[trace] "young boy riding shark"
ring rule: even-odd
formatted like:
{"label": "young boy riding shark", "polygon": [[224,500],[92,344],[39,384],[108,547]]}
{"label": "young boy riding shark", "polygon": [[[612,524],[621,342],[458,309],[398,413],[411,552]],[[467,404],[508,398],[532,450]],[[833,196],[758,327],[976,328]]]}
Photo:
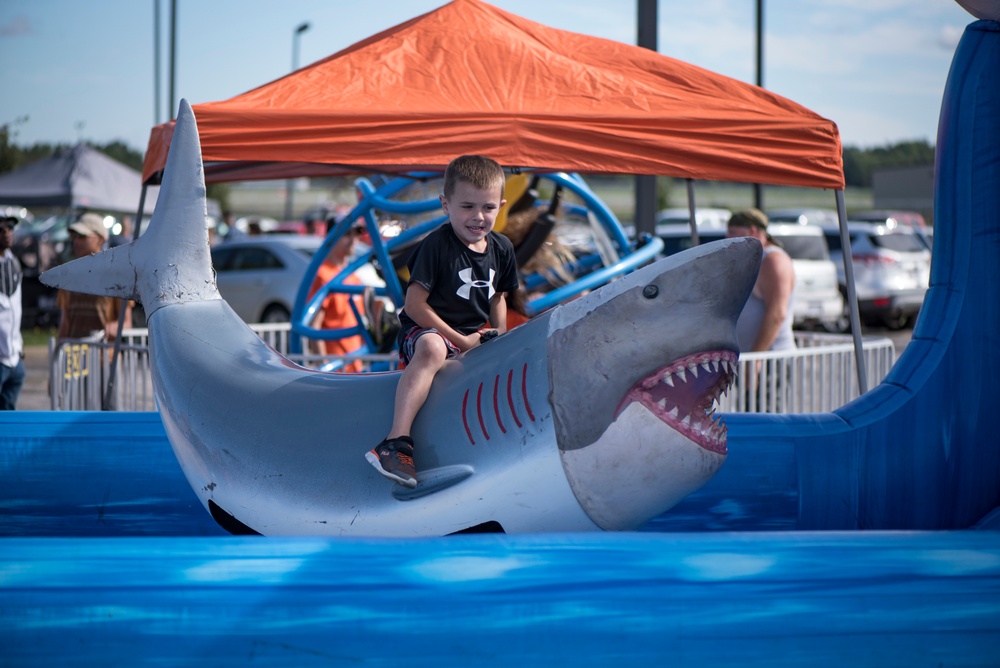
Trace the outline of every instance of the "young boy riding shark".
{"label": "young boy riding shark", "polygon": [[[146,232],[132,243],[64,264],[42,275],[46,284],[142,302],[148,317],[150,366],[159,412],[177,459],[197,496],[220,524],[232,532],[279,535],[432,536],[468,531],[545,532],[637,529],[707,482],[726,458],[726,428],[714,413],[714,400],[732,384],[738,348],[734,325],[755,280],[762,252],[759,242],[749,238],[720,241],[662,259],[575,300],[547,311],[486,345],[475,345],[477,333],[467,329],[465,352],[442,362],[410,428],[418,477],[416,487],[390,486],[359,455],[359,446],[380,441],[393,421],[393,401],[403,377],[400,372],[357,374],[322,373],[297,366],[264,344],[220,297],[214,279],[205,224],[205,191],[197,126],[189,104],[182,101],[156,208]],[[489,298],[491,325],[503,330],[502,303]],[[445,197],[450,213],[466,199],[450,193]],[[496,281],[494,297],[510,287],[506,274]],[[489,225],[472,224],[466,231],[484,236]],[[503,200],[494,186],[488,200]],[[416,315],[417,324],[439,326]],[[416,339],[440,342],[435,334]],[[404,311],[415,316],[408,297]]]}
{"label": "young boy riding shark", "polygon": [[[450,220],[423,239],[408,263],[409,277],[404,308],[398,313],[401,326],[397,340],[403,372],[396,390],[392,427],[388,437],[365,456],[380,473],[406,487],[416,487],[417,481],[412,459],[414,446],[410,433],[413,422],[426,399],[435,376],[445,362],[506,331],[506,294],[517,289],[518,279],[513,245],[507,238],[492,231],[498,215],[504,204],[505,173],[498,163],[485,156],[467,155],[454,159],[446,168],[441,203]],[[493,329],[480,331],[488,322]]]}

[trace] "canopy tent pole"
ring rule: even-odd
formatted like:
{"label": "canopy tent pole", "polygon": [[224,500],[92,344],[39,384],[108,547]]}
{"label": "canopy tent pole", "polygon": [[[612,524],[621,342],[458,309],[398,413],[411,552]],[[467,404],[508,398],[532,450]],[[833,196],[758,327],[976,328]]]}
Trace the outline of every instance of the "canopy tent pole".
{"label": "canopy tent pole", "polygon": [[691,231],[692,247],[699,245],[700,241],[697,228],[695,195],[694,188],[694,183],[691,178],[687,178],[686,183],[688,204],[689,216],[689,226]]}
{"label": "canopy tent pole", "polygon": [[850,318],[854,344],[858,378],[859,394],[864,394],[868,391],[866,370],[863,349],[859,311],[856,292],[850,236],[848,231],[844,190],[835,190],[840,231],[842,252],[847,290],[847,298],[850,311]]}
{"label": "canopy tent pole", "polygon": [[[111,400],[114,389],[118,359],[121,351],[120,347],[123,339],[122,333],[125,315],[129,300],[123,299],[119,314],[117,333],[115,340],[108,381],[102,400],[102,410],[109,410],[111,406]],[[133,229],[133,241],[137,239],[140,234],[146,194],[148,185],[142,184],[138,209]]]}

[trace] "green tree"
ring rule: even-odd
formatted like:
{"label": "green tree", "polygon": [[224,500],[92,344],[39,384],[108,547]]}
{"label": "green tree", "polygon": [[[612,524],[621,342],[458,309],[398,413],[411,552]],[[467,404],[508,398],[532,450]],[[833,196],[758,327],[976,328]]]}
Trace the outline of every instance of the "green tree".
{"label": "green tree", "polygon": [[843,154],[845,181],[848,186],[871,188],[873,172],[881,169],[934,164],[935,148],[923,140],[914,140],[865,149],[848,146],[844,147]]}
{"label": "green tree", "polygon": [[103,145],[95,145],[94,148],[100,151],[109,157],[136,170],[141,172],[143,163],[143,154],[133,149],[120,140],[117,140]]}
{"label": "green tree", "polygon": [[226,183],[214,183],[206,185],[206,194],[208,198],[213,199],[219,202],[220,207],[223,212],[230,209],[230,184]]}

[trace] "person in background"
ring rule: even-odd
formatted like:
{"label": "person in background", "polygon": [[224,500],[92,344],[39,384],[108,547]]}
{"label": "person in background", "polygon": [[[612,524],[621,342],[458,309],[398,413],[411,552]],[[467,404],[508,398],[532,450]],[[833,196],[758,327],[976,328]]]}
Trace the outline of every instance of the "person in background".
{"label": "person in background", "polygon": [[[57,295],[57,304],[61,314],[58,335],[58,339],[71,339],[86,338],[103,331],[102,339],[111,342],[118,336],[118,323],[122,301],[111,297],[91,295],[60,289]],[[108,238],[108,230],[105,226],[102,217],[93,213],[84,213],[69,228],[74,259],[100,252]],[[131,327],[131,309],[126,307],[124,326],[127,329]]]}
{"label": "person in background", "polygon": [[22,275],[20,263],[10,250],[13,244],[13,232],[20,219],[12,216],[0,217],[0,410],[15,410],[18,397],[25,381],[25,371],[23,363],[23,341],[21,333],[22,307],[21,294]]}
{"label": "person in background", "polygon": [[[758,209],[752,208],[734,213],[727,223],[727,236],[731,238],[749,236],[758,239],[764,248],[757,279],[737,322],[737,335],[741,353],[790,350],[796,347],[792,329],[795,277],[792,259],[767,232],[768,217]],[[762,376],[763,360],[757,360],[752,377],[737,379],[748,406],[755,406],[758,411],[783,412],[791,367],[782,358],[768,362],[767,373],[773,382]]]}
{"label": "person in background", "polygon": [[234,212],[227,210],[223,212],[222,218],[217,227],[217,233],[222,242],[238,241],[246,238],[247,234],[236,227],[236,216]]}
{"label": "person in background", "polygon": [[767,232],[768,218],[762,211],[752,208],[733,213],[727,224],[727,237],[754,237],[763,245],[763,254],[759,273],[751,294],[740,315],[737,326],[737,333],[741,352],[752,352],[795,349],[795,343],[792,330],[792,302],[794,298],[795,276],[791,258]]}
{"label": "person in background", "polygon": [[[365,231],[362,226],[353,226],[333,245],[327,257],[318,269],[308,295],[309,300],[323,286],[337,275],[346,265],[351,258],[356,239]],[[347,294],[331,292],[324,299],[311,324],[314,329],[337,329],[356,326],[358,323],[350,304],[351,296]],[[362,335],[354,335],[340,339],[311,342],[311,349],[318,354],[322,343],[322,351],[329,355],[346,355],[357,351],[364,343]],[[341,372],[361,372],[361,362],[356,360],[343,366]],[[353,275],[346,278],[344,282],[348,284],[359,284],[358,279]],[[327,225],[330,230],[337,223],[331,218]]]}

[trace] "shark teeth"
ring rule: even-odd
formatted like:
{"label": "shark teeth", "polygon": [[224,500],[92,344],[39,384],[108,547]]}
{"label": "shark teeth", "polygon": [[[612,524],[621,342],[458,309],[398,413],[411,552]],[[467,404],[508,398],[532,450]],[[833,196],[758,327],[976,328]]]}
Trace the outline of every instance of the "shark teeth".
{"label": "shark teeth", "polygon": [[735,351],[719,350],[693,354],[673,362],[651,374],[637,383],[623,401],[622,407],[631,401],[639,401],[666,423],[706,449],[722,454],[726,453],[727,427],[715,412],[717,400],[730,389],[735,379],[738,357]]}

